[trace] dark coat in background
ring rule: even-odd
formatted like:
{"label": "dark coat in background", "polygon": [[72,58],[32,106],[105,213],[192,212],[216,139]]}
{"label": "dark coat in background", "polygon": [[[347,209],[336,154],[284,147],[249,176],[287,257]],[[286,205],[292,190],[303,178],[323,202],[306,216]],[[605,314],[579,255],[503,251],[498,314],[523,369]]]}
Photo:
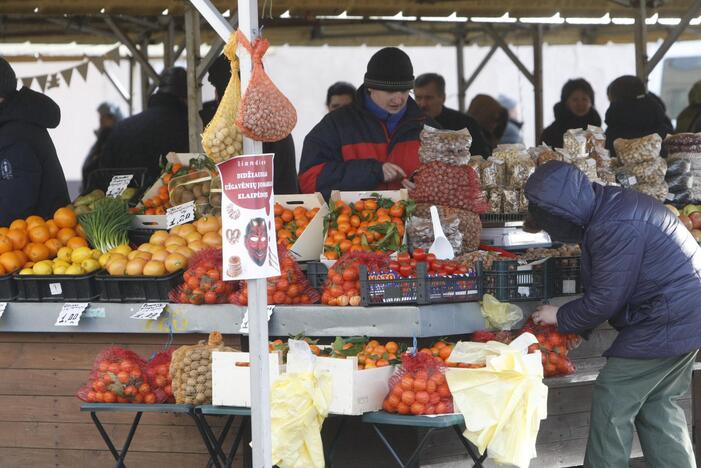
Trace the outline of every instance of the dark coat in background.
{"label": "dark coat in background", "polygon": [[119,122],[114,128],[105,146],[103,155],[99,163],[99,168],[130,168],[145,167],[147,171],[145,184],[150,187],[161,174],[160,158],[170,152],[189,153],[187,105],[174,95],[163,93],[157,93],[150,98],[148,108],[142,112]]}
{"label": "dark coat in background", "polygon": [[584,334],[607,321],[620,332],[613,344],[603,355],[622,358],[643,359],[672,357],[699,349],[701,343],[701,249],[691,234],[667,208],[652,198],[633,190],[591,183],[582,172],[572,165],[554,161],[538,168],[528,181],[525,190],[529,203],[583,228],[581,274],[585,295],[560,307],[557,316],[560,332]]}
{"label": "dark coat in background", "polygon": [[480,126],[476,120],[468,115],[444,106],[441,114],[434,119],[440,124],[443,129],[450,130],[460,130],[466,127],[472,137],[472,144],[470,148],[471,155],[479,155],[486,158],[492,154],[492,148],[488,143]]}
{"label": "dark coat in background", "polygon": [[668,134],[673,132],[671,122],[667,116],[663,106],[657,97],[648,93],[638,97],[622,99],[612,102],[606,113],[606,148],[611,151],[611,155],[615,156],[613,142],[619,138],[629,139],[638,138],[657,133],[664,139]]}
{"label": "dark coat in background", "polygon": [[558,102],[554,107],[555,121],[542,132],[541,137],[541,142],[555,148],[562,148],[564,143],[563,138],[568,129],[585,129],[590,125],[600,127],[602,123],[600,115],[593,106],[587,115],[580,117],[571,112],[563,102]]}
{"label": "dark coat in background", "polygon": [[692,133],[696,133],[701,132],[701,81],[697,81],[693,86],[689,92],[688,98],[689,100],[689,105],[681,112],[677,118],[677,124],[676,133],[683,133],[687,132]]}
{"label": "dark coat in background", "polygon": [[87,193],[99,187],[90,184],[90,174],[99,168],[99,163],[101,158],[107,141],[112,132],[112,127],[105,127],[96,131],[96,141],[91,148],[82,166],[82,173],[81,194]]}
{"label": "dark coat in background", "polygon": [[35,214],[47,218],[52,217],[55,210],[70,203],[65,177],[54,146],[47,129],[57,127],[60,121],[60,109],[54,101],[47,96],[24,87],[7,98],[0,106],[0,226],[8,226],[12,220]]}

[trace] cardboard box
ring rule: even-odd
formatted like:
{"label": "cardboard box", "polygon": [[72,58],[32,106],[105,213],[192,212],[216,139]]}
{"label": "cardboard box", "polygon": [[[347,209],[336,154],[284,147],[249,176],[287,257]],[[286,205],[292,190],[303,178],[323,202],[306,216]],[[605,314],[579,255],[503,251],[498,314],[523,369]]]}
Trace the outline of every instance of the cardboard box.
{"label": "cardboard box", "polygon": [[[350,357],[346,359],[341,359],[326,357],[315,358],[314,371],[330,372],[332,383],[332,400],[330,406],[330,413],[345,415],[361,415],[365,413],[382,409],[383,402],[389,391],[389,381],[395,370],[395,366],[366,369],[362,370],[358,369],[357,357]],[[299,358],[293,353],[288,353],[287,371],[292,372],[299,365],[295,360]]]}
{"label": "cardboard box", "polygon": [[[212,352],[212,397],[213,405],[224,406],[251,407],[250,374],[250,367],[240,365],[240,363],[250,363],[250,355],[246,352]],[[270,382],[274,382],[283,371],[281,352],[269,353],[269,368]]]}
{"label": "cardboard box", "polygon": [[[380,197],[387,198],[393,201],[408,200],[408,191],[405,189],[394,191],[367,191],[357,192],[349,191],[345,192],[337,191],[332,191],[330,196],[329,205],[334,206],[336,201],[342,201],[348,204],[362,199],[377,198],[372,196],[374,194],[378,194]],[[321,240],[322,246],[320,261],[325,264],[327,268],[332,266],[335,262],[335,260],[330,260],[326,258],[323,252],[323,242],[326,236],[326,232],[324,232]],[[406,231],[402,241],[403,246],[407,244]],[[396,258],[396,252],[391,255],[392,258]]]}
{"label": "cardboard box", "polygon": [[274,199],[276,203],[280,203],[286,209],[293,210],[297,207],[302,206],[307,210],[316,208],[320,208],[312,220],[311,220],[302,234],[292,246],[289,252],[296,261],[304,261],[317,260],[322,253],[323,248],[324,230],[324,218],[329,212],[328,207],[321,194],[317,192],[313,194],[289,195],[275,195]]}

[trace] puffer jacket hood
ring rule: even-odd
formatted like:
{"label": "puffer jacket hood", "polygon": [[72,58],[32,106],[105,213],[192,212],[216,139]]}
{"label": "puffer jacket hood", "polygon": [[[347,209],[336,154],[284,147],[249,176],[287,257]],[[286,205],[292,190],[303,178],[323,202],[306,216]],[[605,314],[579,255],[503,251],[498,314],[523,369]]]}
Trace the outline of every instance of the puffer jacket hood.
{"label": "puffer jacket hood", "polygon": [[59,106],[49,97],[25,87],[24,87],[6,99],[0,106],[0,125],[12,121],[17,121],[32,124],[44,128],[50,129],[55,128],[59,125],[61,116]]}
{"label": "puffer jacket hood", "polygon": [[558,161],[551,161],[540,167],[529,179],[525,188],[526,196],[529,202],[536,205],[554,215],[565,219],[573,223],[586,228],[591,218],[595,205],[595,196],[592,184],[583,172],[572,165]]}

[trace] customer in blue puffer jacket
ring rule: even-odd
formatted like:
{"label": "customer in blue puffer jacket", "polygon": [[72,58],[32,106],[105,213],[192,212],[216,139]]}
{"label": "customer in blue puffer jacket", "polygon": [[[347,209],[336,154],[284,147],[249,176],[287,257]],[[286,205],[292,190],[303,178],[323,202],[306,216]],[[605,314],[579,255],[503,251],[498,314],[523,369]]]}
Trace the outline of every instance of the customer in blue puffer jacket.
{"label": "customer in blue puffer jacket", "polygon": [[657,201],[636,191],[591,183],[584,174],[574,166],[560,162],[550,162],[538,168],[530,178],[525,189],[529,204],[529,224],[548,232],[553,240],[582,243],[582,279],[585,292],[583,296],[558,308],[551,305],[540,306],[533,316],[536,323],[557,325],[560,332],[585,334],[608,320],[620,333],[606,354],[607,363],[601,371],[594,387],[590,431],[585,460],[585,468],[627,467],[635,427],[637,429],[647,464],[652,467],[696,467],[684,413],[675,400],[687,392],[690,386],[693,366],[701,341],[701,249],[692,236],[670,211]]}

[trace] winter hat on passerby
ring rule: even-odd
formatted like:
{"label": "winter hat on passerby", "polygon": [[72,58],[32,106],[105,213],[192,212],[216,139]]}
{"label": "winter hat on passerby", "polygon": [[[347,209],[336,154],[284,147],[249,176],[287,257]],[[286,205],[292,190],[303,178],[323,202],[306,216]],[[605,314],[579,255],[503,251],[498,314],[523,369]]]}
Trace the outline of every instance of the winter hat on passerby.
{"label": "winter hat on passerby", "polygon": [[588,95],[593,106],[595,99],[595,94],[593,89],[590,83],[582,78],[577,79],[572,79],[567,81],[564,85],[561,92],[561,102],[565,103],[572,94],[576,91],[581,91]]}
{"label": "winter hat on passerby", "polygon": [[10,64],[2,57],[0,57],[0,97],[8,97],[16,91],[17,83],[17,79],[14,71]]}
{"label": "winter hat on passerby", "polygon": [[410,59],[408,55],[400,49],[393,47],[388,47],[382,49],[373,55],[367,65],[367,71],[364,77],[364,83],[367,88],[388,91],[407,91],[413,89],[414,85],[414,80],[413,67]]}

